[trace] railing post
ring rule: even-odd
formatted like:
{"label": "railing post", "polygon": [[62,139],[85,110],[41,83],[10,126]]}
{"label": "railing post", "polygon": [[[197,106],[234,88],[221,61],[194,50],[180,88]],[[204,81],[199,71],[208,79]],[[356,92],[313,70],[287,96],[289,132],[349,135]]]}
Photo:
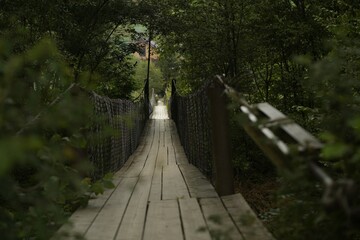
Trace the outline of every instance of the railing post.
{"label": "railing post", "polygon": [[146,120],[149,119],[150,112],[149,108],[150,103],[149,92],[149,79],[146,79],[144,90],[145,106],[144,105],[145,110],[144,108],[145,114],[145,118]]}
{"label": "railing post", "polygon": [[177,118],[177,107],[176,90],[176,81],[174,78],[171,83],[171,94],[170,109],[171,119],[173,119],[177,124],[178,119]]}
{"label": "railing post", "polygon": [[226,104],[226,99],[224,94],[224,90],[218,83],[214,82],[215,83],[208,88],[208,96],[210,100],[210,110],[212,126],[213,150],[215,173],[215,186],[216,190],[220,196],[229,195],[234,194],[234,178],[233,167],[230,154],[230,148],[229,123],[229,119]]}

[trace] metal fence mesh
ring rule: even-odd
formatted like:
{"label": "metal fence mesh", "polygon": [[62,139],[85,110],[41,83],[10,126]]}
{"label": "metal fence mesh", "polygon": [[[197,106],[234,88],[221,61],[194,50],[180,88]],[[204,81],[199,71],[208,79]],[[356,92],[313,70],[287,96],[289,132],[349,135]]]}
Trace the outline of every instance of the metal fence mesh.
{"label": "metal fence mesh", "polygon": [[138,102],[133,102],[128,100],[118,99],[112,99],[92,93],[92,99],[94,106],[94,115],[92,119],[93,122],[91,132],[91,137],[92,141],[89,145],[88,150],[90,160],[94,166],[93,179],[99,179],[107,173],[119,170],[125,163],[129,157],[136,149],[147,118],[146,109],[148,109],[148,101],[142,99]]}
{"label": "metal fence mesh", "polygon": [[209,108],[209,100],[207,94],[207,90],[211,82],[208,82],[194,93],[190,95],[184,96],[179,95],[176,90],[175,83],[173,83],[173,91],[171,101],[171,116],[175,123],[176,124],[180,139],[190,163],[197,167],[201,171],[210,179],[213,177],[212,150],[211,126]]}

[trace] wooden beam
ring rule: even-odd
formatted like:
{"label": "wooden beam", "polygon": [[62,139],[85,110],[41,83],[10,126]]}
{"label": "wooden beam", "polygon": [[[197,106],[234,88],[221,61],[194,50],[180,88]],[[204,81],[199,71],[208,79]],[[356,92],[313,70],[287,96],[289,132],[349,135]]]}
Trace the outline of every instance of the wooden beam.
{"label": "wooden beam", "polygon": [[208,91],[208,95],[210,100],[210,109],[212,122],[213,148],[214,161],[215,171],[215,186],[216,190],[220,196],[229,195],[234,193],[234,176],[232,163],[230,153],[230,138],[228,128],[229,123],[228,119],[228,115],[225,96],[224,93],[224,89],[220,87],[218,83],[214,83],[214,85],[209,87]]}

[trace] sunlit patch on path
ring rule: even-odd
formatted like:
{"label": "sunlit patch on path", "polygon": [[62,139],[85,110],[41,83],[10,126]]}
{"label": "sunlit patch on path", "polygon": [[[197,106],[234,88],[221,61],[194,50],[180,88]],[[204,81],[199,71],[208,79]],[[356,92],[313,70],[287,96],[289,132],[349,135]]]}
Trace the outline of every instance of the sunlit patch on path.
{"label": "sunlit patch on path", "polygon": [[159,100],[157,103],[157,106],[154,107],[154,110],[150,118],[153,119],[169,119],[167,108],[164,104],[163,101]]}

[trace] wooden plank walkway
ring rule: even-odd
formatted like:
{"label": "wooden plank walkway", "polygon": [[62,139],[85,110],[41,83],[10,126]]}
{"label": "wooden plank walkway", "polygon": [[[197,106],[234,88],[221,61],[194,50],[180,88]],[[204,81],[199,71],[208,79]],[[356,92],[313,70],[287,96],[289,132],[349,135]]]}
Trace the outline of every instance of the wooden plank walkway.
{"label": "wooden plank walkway", "polygon": [[[105,194],[90,201],[87,208],[77,210],[70,219],[73,224],[72,232],[91,240],[184,240],[237,239],[256,240],[273,239],[252,211],[240,194],[220,198],[204,175],[188,162],[176,131],[175,124],[168,117],[165,106],[157,106],[151,119],[147,124],[145,132],[136,151],[129,159],[126,164],[115,176],[115,189],[107,190]],[[69,226],[65,225],[58,232],[62,233],[69,229]],[[60,239],[75,239],[68,236]]]}

